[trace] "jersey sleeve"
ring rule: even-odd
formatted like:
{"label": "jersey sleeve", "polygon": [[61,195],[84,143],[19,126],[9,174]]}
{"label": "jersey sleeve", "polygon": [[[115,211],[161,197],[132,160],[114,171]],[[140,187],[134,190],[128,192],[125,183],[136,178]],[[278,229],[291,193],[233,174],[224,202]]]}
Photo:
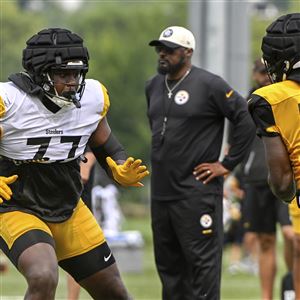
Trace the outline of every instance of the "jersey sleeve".
{"label": "jersey sleeve", "polygon": [[210,83],[210,98],[213,102],[215,106],[213,107],[219,111],[222,116],[224,116],[234,123],[237,115],[240,111],[241,108],[245,110],[245,100],[235,91],[230,87],[228,83],[219,76],[215,76]]}
{"label": "jersey sleeve", "polygon": [[1,118],[5,115],[6,109],[3,98],[0,96],[0,118]]}
{"label": "jersey sleeve", "polygon": [[109,109],[110,105],[110,101],[108,91],[105,86],[101,83],[101,87],[103,95],[104,101],[103,109],[101,113],[101,117],[105,117]]}
{"label": "jersey sleeve", "polygon": [[6,92],[0,88],[0,119],[4,118],[6,115],[8,111],[12,106],[13,105],[13,101],[10,100],[10,98]]}
{"label": "jersey sleeve", "polygon": [[256,125],[257,129],[257,135],[261,137],[262,136],[270,137],[279,136],[279,131],[276,125],[271,105],[263,98],[255,94],[252,94],[249,99],[248,102],[248,108],[251,115]]}

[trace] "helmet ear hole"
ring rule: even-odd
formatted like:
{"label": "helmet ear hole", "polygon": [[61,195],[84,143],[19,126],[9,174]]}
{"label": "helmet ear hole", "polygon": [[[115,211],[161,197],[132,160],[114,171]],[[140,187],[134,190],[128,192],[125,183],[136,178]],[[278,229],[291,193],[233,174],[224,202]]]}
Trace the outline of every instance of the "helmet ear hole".
{"label": "helmet ear hole", "polygon": [[56,56],[55,60],[56,64],[57,65],[61,65],[62,64],[62,60],[60,56]]}
{"label": "helmet ear hole", "polygon": [[43,86],[43,88],[46,92],[50,91],[50,86],[49,85],[45,83]]}

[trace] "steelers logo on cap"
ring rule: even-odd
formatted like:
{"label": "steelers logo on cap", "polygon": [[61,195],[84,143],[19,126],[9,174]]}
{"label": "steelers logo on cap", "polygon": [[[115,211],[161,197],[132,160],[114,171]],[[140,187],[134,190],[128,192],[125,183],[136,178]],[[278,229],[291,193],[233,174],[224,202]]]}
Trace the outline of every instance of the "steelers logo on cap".
{"label": "steelers logo on cap", "polygon": [[182,105],[186,103],[189,99],[189,94],[188,92],[184,90],[181,90],[177,92],[174,98],[175,103],[179,105]]}
{"label": "steelers logo on cap", "polygon": [[212,218],[209,214],[205,214],[201,216],[200,219],[200,223],[203,228],[207,228],[211,227],[211,226],[213,222]]}
{"label": "steelers logo on cap", "polygon": [[166,29],[163,34],[163,37],[169,37],[173,34],[173,30],[171,29]]}

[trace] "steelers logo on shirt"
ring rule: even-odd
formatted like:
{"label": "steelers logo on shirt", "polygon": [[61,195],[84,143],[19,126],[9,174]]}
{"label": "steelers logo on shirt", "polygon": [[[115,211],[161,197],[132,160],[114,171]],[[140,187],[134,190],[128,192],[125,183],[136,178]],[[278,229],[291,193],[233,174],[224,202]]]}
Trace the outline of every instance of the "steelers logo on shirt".
{"label": "steelers logo on shirt", "polygon": [[182,105],[186,103],[189,99],[189,94],[188,92],[184,90],[181,90],[177,92],[174,98],[175,103],[179,105]]}
{"label": "steelers logo on shirt", "polygon": [[213,222],[212,218],[209,214],[205,214],[201,216],[200,219],[200,223],[203,228],[207,228],[211,227],[211,226]]}

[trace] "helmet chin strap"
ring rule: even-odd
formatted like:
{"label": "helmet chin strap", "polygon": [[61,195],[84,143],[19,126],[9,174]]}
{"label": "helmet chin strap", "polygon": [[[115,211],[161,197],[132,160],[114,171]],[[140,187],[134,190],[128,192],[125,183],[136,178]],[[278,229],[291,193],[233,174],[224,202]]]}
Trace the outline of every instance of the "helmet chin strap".
{"label": "helmet chin strap", "polygon": [[68,99],[64,98],[60,96],[56,96],[52,94],[50,94],[46,92],[45,91],[45,96],[50,100],[53,102],[58,106],[62,108],[62,107],[71,105],[72,103],[73,102]]}
{"label": "helmet chin strap", "polygon": [[76,92],[72,91],[65,91],[67,92],[63,92],[62,95],[64,97],[68,99],[72,99],[71,100],[76,107],[76,108],[80,108],[81,106],[80,102],[77,98],[76,96]]}

